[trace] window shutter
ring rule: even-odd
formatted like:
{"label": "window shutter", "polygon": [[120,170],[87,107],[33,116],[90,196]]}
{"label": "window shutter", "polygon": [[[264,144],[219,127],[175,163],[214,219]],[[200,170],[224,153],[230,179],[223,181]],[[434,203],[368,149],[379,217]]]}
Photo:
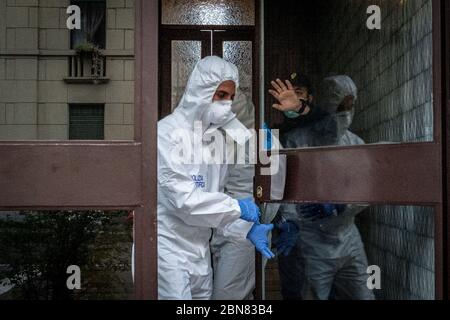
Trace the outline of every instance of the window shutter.
{"label": "window shutter", "polygon": [[71,104],[69,107],[70,126],[69,127],[69,140],[104,140],[104,104]]}

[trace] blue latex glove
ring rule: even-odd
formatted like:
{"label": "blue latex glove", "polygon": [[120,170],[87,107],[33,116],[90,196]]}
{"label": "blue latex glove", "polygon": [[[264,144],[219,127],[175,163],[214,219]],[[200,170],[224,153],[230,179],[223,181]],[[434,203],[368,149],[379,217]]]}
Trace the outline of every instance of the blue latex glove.
{"label": "blue latex glove", "polygon": [[301,218],[304,220],[311,221],[313,222],[330,216],[337,215],[341,213],[346,210],[346,205],[328,204],[306,204],[300,206]]}
{"label": "blue latex glove", "polygon": [[241,214],[240,218],[249,222],[259,223],[260,211],[258,207],[255,203],[252,198],[246,198],[248,199],[238,200],[238,202],[241,210]]}
{"label": "blue latex glove", "polygon": [[262,255],[268,259],[274,258],[276,256],[272,252],[269,247],[268,233],[273,229],[274,225],[272,224],[257,224],[255,223],[247,235],[247,239],[251,241],[255,247]]}
{"label": "blue latex glove", "polygon": [[267,150],[271,150],[272,148],[272,132],[267,123],[264,123],[263,125],[263,129],[265,134],[264,149]]}
{"label": "blue latex glove", "polygon": [[277,228],[281,230],[281,232],[278,238],[275,242],[275,244],[277,247],[277,254],[279,255],[284,254],[284,256],[288,256],[294,247],[297,241],[299,229],[296,224],[290,221],[286,221],[281,223],[277,225]]}

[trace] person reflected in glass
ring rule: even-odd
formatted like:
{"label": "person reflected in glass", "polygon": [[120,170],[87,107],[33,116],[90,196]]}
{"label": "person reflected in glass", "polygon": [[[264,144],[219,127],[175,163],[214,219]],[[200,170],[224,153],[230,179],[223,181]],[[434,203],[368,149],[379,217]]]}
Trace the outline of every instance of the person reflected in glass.
{"label": "person reflected in glass", "polygon": [[[367,287],[367,272],[368,262],[360,234],[354,220],[356,215],[366,209],[367,205],[321,204],[282,204],[275,221],[279,234],[275,241],[277,251],[283,299],[309,299],[326,300],[331,298],[349,300],[374,300],[373,292]],[[273,88],[270,93],[279,101],[273,108],[284,112],[287,118],[293,119],[283,131],[281,139],[284,148],[299,148],[325,146],[362,145],[364,141],[349,130],[354,116],[354,104],[357,99],[357,87],[351,78],[344,75],[325,78],[319,89],[317,104],[311,99],[309,106],[312,110],[308,117],[292,117],[291,111],[297,112],[295,89],[296,85],[288,81],[282,87],[280,81],[272,82]],[[303,81],[305,87],[309,92],[308,81]]]}

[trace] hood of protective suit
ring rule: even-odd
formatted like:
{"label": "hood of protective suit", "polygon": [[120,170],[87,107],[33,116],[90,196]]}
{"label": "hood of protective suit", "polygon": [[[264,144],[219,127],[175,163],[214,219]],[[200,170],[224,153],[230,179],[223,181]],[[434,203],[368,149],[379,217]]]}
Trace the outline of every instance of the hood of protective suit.
{"label": "hood of protective suit", "polygon": [[235,100],[233,101],[232,110],[236,115],[236,118],[245,126],[249,129],[255,129],[255,108],[250,98],[244,93],[240,90],[237,90]]}
{"label": "hood of protective suit", "polygon": [[345,75],[339,75],[326,78],[322,81],[320,88],[318,101],[318,105],[320,109],[324,112],[328,114],[333,114],[337,112],[337,109],[346,96],[353,96],[355,101],[357,98],[357,88],[353,80],[349,77]]}
{"label": "hood of protective suit", "polygon": [[187,127],[193,127],[195,121],[201,121],[203,114],[207,108],[211,105],[214,95],[221,83],[230,80],[234,82],[237,90],[239,83],[238,74],[238,70],[236,66],[216,56],[209,56],[199,61],[196,65],[189,79],[183,96],[174,113],[177,117],[181,117]]}

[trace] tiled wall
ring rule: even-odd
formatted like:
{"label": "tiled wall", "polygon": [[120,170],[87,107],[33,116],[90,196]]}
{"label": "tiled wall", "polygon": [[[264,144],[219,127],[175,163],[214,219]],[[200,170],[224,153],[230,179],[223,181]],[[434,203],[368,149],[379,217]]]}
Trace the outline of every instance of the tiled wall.
{"label": "tiled wall", "polygon": [[372,207],[358,217],[358,224],[367,252],[370,265],[378,265],[381,269],[381,284],[382,290],[375,290],[377,297],[383,299],[397,299],[401,300],[412,299],[433,299],[435,295],[434,234],[434,221],[433,210],[429,208],[411,207]]}
{"label": "tiled wall", "polygon": [[[350,75],[357,84],[359,91],[359,99],[356,105],[356,114],[353,130],[359,133],[367,143],[386,142],[432,141],[433,137],[432,90],[432,1],[425,0],[393,1],[369,0],[364,1],[330,1],[327,11],[335,13],[328,18],[329,24],[321,24],[324,31],[319,33],[320,38],[316,40],[322,44],[318,48],[321,72],[322,76],[344,73]],[[377,4],[381,7],[382,19],[381,30],[370,30],[365,26],[366,8],[373,4]]]}

